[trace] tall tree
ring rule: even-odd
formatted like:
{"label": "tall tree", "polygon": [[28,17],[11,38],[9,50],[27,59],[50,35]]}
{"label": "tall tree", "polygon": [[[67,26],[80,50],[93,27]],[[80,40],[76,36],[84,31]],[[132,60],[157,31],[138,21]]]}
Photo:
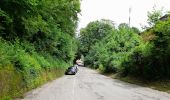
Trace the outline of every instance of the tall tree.
{"label": "tall tree", "polygon": [[87,27],[80,30],[80,40],[83,45],[81,51],[82,49],[82,52],[86,54],[87,53],[88,53],[91,48],[95,43],[100,41],[102,39],[114,29],[112,22],[108,20],[100,20],[102,21],[98,21],[90,22],[87,26]]}

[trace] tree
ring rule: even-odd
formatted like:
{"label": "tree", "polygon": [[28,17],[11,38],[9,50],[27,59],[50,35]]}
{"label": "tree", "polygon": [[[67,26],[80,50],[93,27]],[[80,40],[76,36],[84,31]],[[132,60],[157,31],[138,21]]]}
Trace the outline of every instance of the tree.
{"label": "tree", "polygon": [[157,11],[156,6],[154,6],[152,11],[147,13],[149,14],[147,15],[148,17],[147,22],[148,20],[149,27],[153,27],[159,20],[162,16],[163,14],[162,15],[162,10],[158,10]]}
{"label": "tree", "polygon": [[140,34],[141,33],[139,29],[135,27],[132,27],[132,29],[135,33]]}
{"label": "tree", "polygon": [[[140,43],[140,37],[135,33],[133,29],[128,26],[128,24],[124,23],[123,23],[118,26],[118,29],[115,29],[113,25],[108,24],[113,28],[109,28],[110,30],[107,29],[108,33],[103,36],[102,38],[97,38],[98,39],[100,39],[97,41],[96,39],[97,36],[97,34],[92,37],[92,36],[87,37],[88,35],[86,36],[84,35],[83,39],[89,39],[92,41],[96,41],[98,42],[96,42],[91,44],[89,50],[85,57],[85,63],[89,65],[94,68],[98,68],[103,70],[101,71],[110,72],[116,72],[114,71],[119,70],[122,68],[121,66],[131,53],[132,49],[139,45]],[[87,32],[87,30],[92,27],[88,27],[88,25],[85,29],[81,29],[83,34],[88,33],[92,32],[90,31]],[[105,24],[103,24],[102,23],[103,27],[98,27],[92,28],[95,29],[102,28],[104,27]],[[85,46],[86,48],[86,43],[88,42],[82,42],[82,46]],[[96,31],[95,30],[93,34],[95,34]]]}
{"label": "tree", "polygon": [[[0,32],[3,32],[0,36],[9,41],[14,41],[18,39],[23,42],[23,41],[27,41],[35,45],[36,51],[39,51],[49,53],[53,55],[58,56],[60,55],[60,58],[65,59],[64,55],[68,56],[69,54],[72,50],[71,50],[66,47],[70,47],[70,44],[66,42],[76,41],[74,37],[75,37],[75,31],[77,26],[78,18],[77,14],[80,12],[80,1],[78,0],[51,0],[53,1],[47,0],[1,0],[0,3],[0,16],[1,20],[0,27]],[[72,46],[76,48],[76,47],[72,45]],[[62,51],[65,50],[67,51]]]}
{"label": "tree", "polygon": [[102,39],[114,29],[112,22],[111,22],[108,20],[100,20],[102,21],[98,21],[90,22],[87,26],[87,27],[80,30],[80,41],[82,45],[83,45],[81,50],[83,54],[84,53],[86,55],[94,44],[97,42],[98,42]]}

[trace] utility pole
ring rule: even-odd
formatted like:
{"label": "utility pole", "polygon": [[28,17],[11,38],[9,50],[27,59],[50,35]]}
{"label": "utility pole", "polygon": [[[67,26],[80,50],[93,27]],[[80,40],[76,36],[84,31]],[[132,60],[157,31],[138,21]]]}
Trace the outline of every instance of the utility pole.
{"label": "utility pole", "polygon": [[133,8],[129,7],[129,26],[130,28],[131,20],[131,13],[132,9]]}

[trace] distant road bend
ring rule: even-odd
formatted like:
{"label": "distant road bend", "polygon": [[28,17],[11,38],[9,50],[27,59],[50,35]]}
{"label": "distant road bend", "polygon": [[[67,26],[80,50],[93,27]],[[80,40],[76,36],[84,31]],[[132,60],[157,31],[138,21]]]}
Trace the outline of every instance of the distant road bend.
{"label": "distant road bend", "polygon": [[162,92],[148,88],[130,84],[114,79],[108,77],[103,75],[98,74],[97,72],[88,68],[82,67],[81,67],[76,75],[66,75],[62,77],[44,85],[41,87],[30,92],[26,94],[23,100],[170,100],[170,94],[163,92]]}

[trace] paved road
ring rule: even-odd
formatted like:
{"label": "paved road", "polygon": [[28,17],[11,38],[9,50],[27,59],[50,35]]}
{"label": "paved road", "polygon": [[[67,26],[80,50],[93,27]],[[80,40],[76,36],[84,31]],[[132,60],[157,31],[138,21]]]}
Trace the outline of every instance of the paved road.
{"label": "paved road", "polygon": [[87,68],[81,67],[80,69],[79,67],[79,72],[74,76],[75,75],[70,75],[64,76],[49,83],[45,85],[26,94],[25,98],[22,100],[170,100],[170,94],[164,93],[166,92],[161,92],[147,88],[135,85],[130,84],[104,76],[99,74],[95,71]]}

